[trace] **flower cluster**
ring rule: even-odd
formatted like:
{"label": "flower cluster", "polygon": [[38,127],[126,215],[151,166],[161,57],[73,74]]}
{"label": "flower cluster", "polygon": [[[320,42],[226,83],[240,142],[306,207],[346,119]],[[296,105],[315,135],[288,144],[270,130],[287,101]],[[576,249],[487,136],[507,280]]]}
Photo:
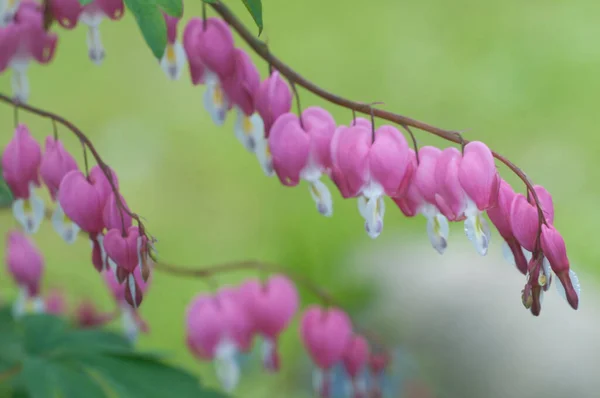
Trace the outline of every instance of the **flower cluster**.
{"label": "flower cluster", "polygon": [[[192,83],[206,85],[204,101],[207,110],[217,125],[222,125],[228,112],[234,108],[236,115],[235,134],[246,149],[256,155],[266,175],[276,174],[283,186],[297,186],[301,180],[306,181],[318,212],[326,217],[333,214],[332,194],[322,179],[328,176],[344,198],[356,198],[367,234],[374,239],[383,231],[386,196],[393,200],[406,217],[422,214],[425,218],[428,237],[434,249],[443,254],[448,244],[449,222],[463,222],[465,234],[480,255],[487,255],[492,232],[484,213],[488,214],[511,249],[520,270],[527,275],[527,284],[523,292],[524,301],[534,314],[539,314],[539,296],[550,284],[550,268],[561,282],[557,286],[574,309],[578,308],[579,288],[577,277],[570,268],[563,239],[552,225],[553,217],[538,215],[538,200],[545,213],[550,213],[551,197],[542,187],[535,187],[536,196],[515,195],[508,183],[500,177],[491,150],[482,142],[474,141],[462,146],[462,150],[452,147],[441,149],[430,146],[410,148],[401,131],[390,125],[374,126],[374,119],[354,118],[349,125],[338,125],[328,111],[319,107],[309,107],[297,114],[291,113],[292,93],[288,85],[275,70],[261,83],[259,72],[245,51],[235,47],[232,34],[225,22],[217,18],[191,20],[185,28],[183,42],[189,64]],[[533,259],[527,263],[524,256],[533,253]]]}
{"label": "flower cluster", "polygon": [[[232,391],[238,383],[240,376],[239,354],[251,352],[255,337],[260,338],[263,367],[266,371],[277,372],[282,364],[278,350],[278,338],[289,325],[299,308],[299,299],[295,284],[284,275],[272,275],[264,284],[255,279],[248,280],[238,286],[225,286],[213,295],[203,294],[196,296],[188,306],[186,314],[186,338],[189,349],[199,359],[214,362],[217,375],[225,390]],[[364,337],[353,333],[350,319],[341,309],[333,307],[326,309],[311,305],[302,315],[300,334],[302,342],[316,367],[314,374],[314,386],[317,394],[322,397],[330,397],[332,372],[336,365],[343,365],[352,397],[365,397],[367,385],[375,390],[389,363],[389,358],[383,353],[371,355],[369,345]],[[367,377],[372,381],[367,383]]]}
{"label": "flower cluster", "polygon": [[94,166],[87,175],[80,171],[75,159],[65,148],[60,140],[51,136],[47,137],[43,154],[39,143],[34,139],[25,125],[19,124],[12,139],[5,148],[2,158],[2,173],[15,198],[12,208],[15,217],[28,235],[37,232],[45,216],[45,206],[43,201],[36,193],[42,182],[47,186],[51,199],[57,204],[51,216],[53,228],[68,243],[73,243],[81,230],[88,234],[92,245],[92,262],[98,271],[109,270],[124,287],[124,299],[134,307],[139,306],[142,300],[145,282],[148,278],[149,270],[148,251],[152,244],[140,230],[138,226],[134,226],[124,198],[117,191],[118,181],[115,173],[98,165]]}

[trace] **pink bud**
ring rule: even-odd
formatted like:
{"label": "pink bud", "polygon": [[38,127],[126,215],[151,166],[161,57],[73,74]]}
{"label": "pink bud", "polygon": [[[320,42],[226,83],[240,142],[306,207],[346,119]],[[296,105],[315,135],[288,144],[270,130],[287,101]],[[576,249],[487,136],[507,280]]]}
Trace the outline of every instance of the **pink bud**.
{"label": "pink bud", "polygon": [[462,157],[460,151],[455,148],[451,147],[443,150],[437,160],[435,173],[436,187],[436,204],[443,215],[450,221],[462,221],[465,217],[464,213],[466,206],[466,199],[465,194],[459,180],[459,170]]}
{"label": "pink bud", "polygon": [[476,205],[479,210],[483,211],[496,205],[499,186],[499,177],[491,150],[483,143],[478,141],[474,141],[467,144],[464,148],[462,159],[459,164],[458,177],[463,190]]}
{"label": "pink bud", "polygon": [[254,280],[249,281],[243,284],[240,289],[245,308],[253,322],[255,327],[270,343],[269,348],[271,348],[265,356],[264,361],[265,367],[269,370],[277,371],[279,368],[279,356],[277,346],[277,340],[279,336],[288,326],[298,309],[299,303],[298,293],[294,284],[290,279],[282,275],[274,275],[269,279],[265,285],[261,285],[258,281]]}
{"label": "pink bud", "polygon": [[[107,230],[115,229],[120,230],[124,228],[127,229],[132,226],[132,218],[126,212],[122,210],[118,207],[115,194],[111,192],[108,198],[104,207],[103,214],[103,223]],[[119,195],[123,204],[128,211],[130,209],[122,196],[123,195]]]}
{"label": "pink bud", "polygon": [[61,26],[65,28],[70,29],[74,28],[77,24],[78,20],[83,9],[82,8],[78,0],[50,0],[49,3],[50,10],[55,20],[59,22]]}
{"label": "pink bud", "polygon": [[346,346],[343,357],[343,363],[348,375],[352,378],[356,378],[367,363],[369,359],[370,352],[369,345],[365,338],[356,334],[351,339],[348,345]]}
{"label": "pink bud", "polygon": [[222,79],[222,86],[228,98],[233,104],[237,106],[248,116],[252,115],[255,110],[255,106],[254,102],[256,93],[260,84],[260,75],[250,56],[242,49],[236,48],[234,53],[235,63],[233,73],[227,76]]}
{"label": "pink bud", "polygon": [[107,254],[117,265],[118,267],[122,268],[128,273],[132,273],[139,263],[139,250],[138,241],[140,237],[138,228],[134,226],[130,226],[124,233],[120,228],[116,229],[112,229],[107,232],[104,241],[104,247]]}
{"label": "pink bud", "polygon": [[330,144],[335,128],[335,122],[327,111],[318,107],[309,107],[302,114],[302,123],[296,114],[288,113],[281,116],[273,124],[269,137],[269,145],[272,155],[274,168],[282,184],[289,186],[295,186],[303,176],[303,172],[310,172],[313,168],[318,172],[324,171],[331,166]]}
{"label": "pink bud", "polygon": [[40,284],[44,268],[44,261],[40,252],[26,236],[17,231],[10,231],[6,237],[6,255],[5,259],[8,270],[17,284],[22,287],[27,289],[29,297],[34,297],[39,294]]}
{"label": "pink bud", "polygon": [[520,194],[516,194],[513,199],[510,212],[510,226],[511,224],[513,234],[522,247],[529,251],[533,252],[535,250],[537,238],[539,231],[539,218],[537,208],[528,202],[524,195]]}
{"label": "pink bud", "polygon": [[[216,18],[208,18],[205,22],[199,18],[192,18],[188,23],[185,28],[183,36],[183,43],[191,69],[203,69],[204,65],[211,72],[216,74],[221,79],[232,74],[235,67],[235,55],[233,37],[228,25],[220,19]],[[192,73],[193,81],[196,77],[196,85],[204,80],[199,77],[200,73],[197,71]],[[206,23],[206,29],[204,29],[204,23]],[[204,76],[204,70],[201,75]]]}
{"label": "pink bud", "polygon": [[48,189],[53,200],[56,200],[56,196],[61,182],[64,176],[70,171],[78,169],[77,163],[71,154],[67,151],[65,149],[62,143],[50,136],[47,136],[45,144],[45,151],[41,159],[40,172],[42,179],[48,188]]}
{"label": "pink bud", "polygon": [[390,354],[383,352],[385,353],[372,354],[369,359],[369,367],[372,373],[377,374],[385,370],[389,365],[391,361]]}
{"label": "pink bud", "polygon": [[[554,209],[552,196],[550,194],[544,187],[539,185],[536,185],[533,187],[540,202],[544,216],[547,222],[551,224],[554,222]],[[536,205],[535,201],[533,197],[528,190],[528,200],[532,205]]]}
{"label": "pink bud", "polygon": [[103,202],[102,197],[98,191],[85,177],[79,170],[74,170],[67,173],[61,181],[59,188],[58,200],[66,215],[83,230],[93,235],[100,233],[103,228],[102,212],[103,212]]}
{"label": "pink bud", "polygon": [[54,289],[47,294],[45,298],[45,310],[47,313],[59,316],[65,315],[67,311],[67,304],[62,290]]}
{"label": "pink bud", "polygon": [[352,327],[349,317],[341,310],[336,308],[332,308],[324,310],[316,306],[312,306],[307,309],[302,318],[300,331],[303,344],[316,365],[323,370],[327,370],[341,360],[345,350],[352,336]]}
{"label": "pink bud", "polygon": [[270,130],[275,121],[283,114],[290,112],[292,104],[292,94],[288,85],[281,77],[278,71],[274,70],[268,78],[261,82],[257,91],[255,99],[255,106],[257,111],[263,120],[265,131],[265,137],[269,138]]}
{"label": "pink bud", "polygon": [[2,157],[2,171],[4,179],[11,190],[15,198],[20,198],[25,199],[29,197],[29,184],[33,183],[39,187],[39,169],[41,161],[41,150],[39,145],[31,135],[28,129],[24,124],[20,124],[15,131],[14,135],[5,148]]}
{"label": "pink bud", "polygon": [[572,307],[577,310],[579,299],[578,294],[575,289],[571,280],[569,271],[570,266],[566,251],[566,246],[563,238],[559,232],[551,225],[542,225],[541,244],[543,252],[550,263],[552,270],[556,275],[562,284],[565,291],[567,300]]}

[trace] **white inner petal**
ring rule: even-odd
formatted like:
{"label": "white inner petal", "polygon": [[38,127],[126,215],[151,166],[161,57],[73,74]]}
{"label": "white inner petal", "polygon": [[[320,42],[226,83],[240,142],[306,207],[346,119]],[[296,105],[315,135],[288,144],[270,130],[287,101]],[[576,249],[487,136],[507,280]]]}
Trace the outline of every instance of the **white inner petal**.
{"label": "white inner petal", "polygon": [[28,288],[20,286],[19,288],[17,297],[14,302],[12,308],[12,313],[14,318],[19,318],[25,314],[26,306],[28,299]]}
{"label": "white inner petal", "polygon": [[211,117],[214,123],[218,126],[222,126],[225,121],[228,108],[228,100],[217,78],[217,81],[210,79],[212,80],[206,82],[206,90],[204,93],[204,105]]}
{"label": "white inner petal", "polygon": [[261,352],[263,363],[265,368],[270,370],[275,368],[274,363],[272,363],[273,357],[273,353],[275,349],[275,345],[272,339],[267,337],[263,337],[261,348]]}
{"label": "white inner petal", "polygon": [[472,243],[476,250],[480,255],[485,256],[487,253],[491,236],[491,232],[487,220],[483,217],[482,213],[478,213],[475,215],[469,215],[466,219],[464,225],[465,234]]}
{"label": "white inner petal", "polygon": [[362,217],[366,220],[367,218],[367,198],[364,196],[359,196],[357,199],[357,203],[359,212]]}
{"label": "white inner petal", "polygon": [[135,278],[132,272],[128,276],[127,281],[131,298],[131,302],[135,308],[136,305],[136,297],[137,291],[135,279]]}
{"label": "white inner petal", "polygon": [[369,236],[374,239],[378,237],[381,233],[383,228],[383,218],[385,211],[385,203],[382,196],[377,197],[373,197],[369,198],[366,205],[365,214],[366,215],[365,222],[365,228]]}
{"label": "white inner petal", "polygon": [[88,54],[90,59],[94,64],[98,65],[102,64],[105,57],[105,51],[101,40],[101,36],[98,24],[88,24],[87,40],[88,50]]}
{"label": "white inner petal", "polygon": [[332,197],[330,192],[326,185],[320,180],[309,182],[309,189],[312,197],[316,204],[319,213],[327,217],[331,217],[333,212],[333,208]]}
{"label": "white inner petal", "polygon": [[134,311],[129,305],[125,304],[121,306],[121,321],[124,333],[131,343],[135,343],[138,338],[140,330],[135,316]]}
{"label": "white inner petal", "polygon": [[272,162],[272,157],[268,145],[268,141],[261,133],[261,137],[257,138],[256,143],[256,148],[255,153],[263,171],[266,176],[269,177],[273,176],[275,174]]}
{"label": "white inner petal", "polygon": [[231,393],[239,383],[240,375],[240,370],[236,359],[236,355],[238,351],[235,343],[227,338],[223,338],[216,347],[214,363],[217,375],[221,385],[227,393]]}
{"label": "white inner petal", "polygon": [[443,254],[447,247],[447,242],[449,234],[449,227],[447,218],[440,213],[438,212],[432,216],[427,217],[427,233],[430,241],[433,247],[437,250],[439,254]]}
{"label": "white inner petal", "polygon": [[44,218],[45,213],[44,202],[35,192],[35,185],[32,183],[29,184],[29,199],[18,199],[13,202],[12,208],[15,219],[21,224],[26,234],[33,234],[37,232]]}
{"label": "white inner petal", "polygon": [[39,296],[32,298],[32,309],[34,313],[44,313],[46,310],[46,306],[43,297]]}
{"label": "white inner petal", "polygon": [[235,136],[246,149],[249,153],[256,153],[257,137],[261,137],[264,132],[264,125],[262,120],[258,114],[255,114],[248,116],[240,109],[236,105],[235,109],[236,113],[236,120],[234,128]]}
{"label": "white inner petal", "polygon": [[51,222],[55,230],[63,239],[63,240],[69,244],[73,244],[76,240],[78,234],[80,230],[80,228],[66,216],[59,202],[56,202],[56,207],[53,213]]}
{"label": "white inner petal", "polygon": [[315,393],[316,396],[320,396],[320,394],[324,379],[324,375],[322,370],[319,368],[314,368],[313,370],[312,377],[312,381],[313,389]]}
{"label": "white inner petal", "polygon": [[30,61],[24,61],[20,62],[11,63],[13,71],[11,81],[13,96],[18,102],[26,103],[30,95],[30,88],[29,81],[27,75],[27,66]]}
{"label": "white inner petal", "polygon": [[178,41],[176,41],[172,44],[168,43],[160,63],[163,70],[166,74],[171,80],[179,80],[182,74],[187,59],[185,51],[182,44]]}

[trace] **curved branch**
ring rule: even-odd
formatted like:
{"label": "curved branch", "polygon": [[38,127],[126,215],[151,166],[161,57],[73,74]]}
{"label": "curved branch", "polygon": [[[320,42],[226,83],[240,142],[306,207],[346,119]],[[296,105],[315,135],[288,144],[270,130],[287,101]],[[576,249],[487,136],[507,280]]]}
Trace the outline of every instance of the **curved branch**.
{"label": "curved branch", "polygon": [[[380,109],[374,109],[368,104],[353,101],[329,92],[306,79],[271,53],[266,44],[255,37],[233,13],[220,1],[209,4],[240,36],[253,50],[257,54],[266,61],[269,65],[277,70],[289,80],[331,103],[358,112],[369,115],[373,113],[376,117],[404,126],[409,126],[435,135],[446,140],[459,144],[468,144],[469,140],[464,140],[459,132],[436,127],[421,121]],[[492,151],[493,156],[504,164],[522,180],[531,194],[538,209],[540,225],[546,222],[539,199],[530,180],[520,168],[499,153]]]}
{"label": "curved branch", "polygon": [[[115,197],[116,203],[120,209],[131,217],[137,221],[141,235],[146,235],[144,226],[140,218],[137,214],[132,212],[124,205],[118,188],[113,180],[113,175],[109,166],[104,161],[92,143],[86,135],[70,121],[58,115],[27,104],[22,103],[12,99],[6,95],[0,93],[0,101],[14,106],[15,110],[22,109],[33,114],[50,119],[54,122],[62,125],[72,132],[81,142],[84,147],[84,156],[85,154],[85,146],[89,149],[100,168],[107,178]],[[120,217],[123,217],[122,212]]]}

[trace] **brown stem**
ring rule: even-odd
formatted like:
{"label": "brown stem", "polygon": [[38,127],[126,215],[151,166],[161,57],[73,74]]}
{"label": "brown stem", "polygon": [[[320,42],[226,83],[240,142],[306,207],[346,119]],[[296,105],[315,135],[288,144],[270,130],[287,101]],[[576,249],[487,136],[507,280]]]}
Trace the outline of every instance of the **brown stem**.
{"label": "brown stem", "polygon": [[[333,104],[368,115],[373,111],[374,116],[400,125],[413,127],[430,133],[449,141],[459,144],[466,144],[470,141],[461,139],[460,133],[433,126],[421,121],[380,109],[372,109],[371,105],[353,101],[329,92],[306,79],[286,64],[273,55],[267,48],[265,44],[253,35],[235,15],[220,1],[209,4],[240,36],[257,54],[290,80],[303,87],[307,90]],[[518,176],[532,193],[533,198],[538,209],[540,225],[546,222],[539,200],[531,182],[522,170],[513,163],[503,156],[496,152],[492,152],[493,156],[504,164]]]}
{"label": "brown stem", "polygon": [[[62,125],[71,131],[80,140],[82,144],[89,149],[100,168],[107,178],[115,197],[116,202],[118,207],[136,221],[140,230],[140,235],[146,235],[144,226],[139,216],[127,209],[122,200],[118,189],[112,175],[110,167],[105,163],[93,144],[85,134],[71,122],[60,116],[33,106],[15,101],[0,92],[0,101],[14,106],[15,110],[22,109],[26,111],[49,119]],[[123,217],[122,212],[120,217]]]}
{"label": "brown stem", "polygon": [[296,282],[312,292],[316,296],[326,305],[330,306],[337,305],[333,297],[326,291],[315,284],[307,278],[297,273],[292,272],[288,269],[276,264],[253,260],[245,260],[243,261],[226,263],[200,268],[184,267],[157,261],[154,265],[154,269],[168,273],[173,275],[203,278],[209,278],[217,274],[222,273],[244,270],[254,270],[270,272],[275,272],[285,274]]}

